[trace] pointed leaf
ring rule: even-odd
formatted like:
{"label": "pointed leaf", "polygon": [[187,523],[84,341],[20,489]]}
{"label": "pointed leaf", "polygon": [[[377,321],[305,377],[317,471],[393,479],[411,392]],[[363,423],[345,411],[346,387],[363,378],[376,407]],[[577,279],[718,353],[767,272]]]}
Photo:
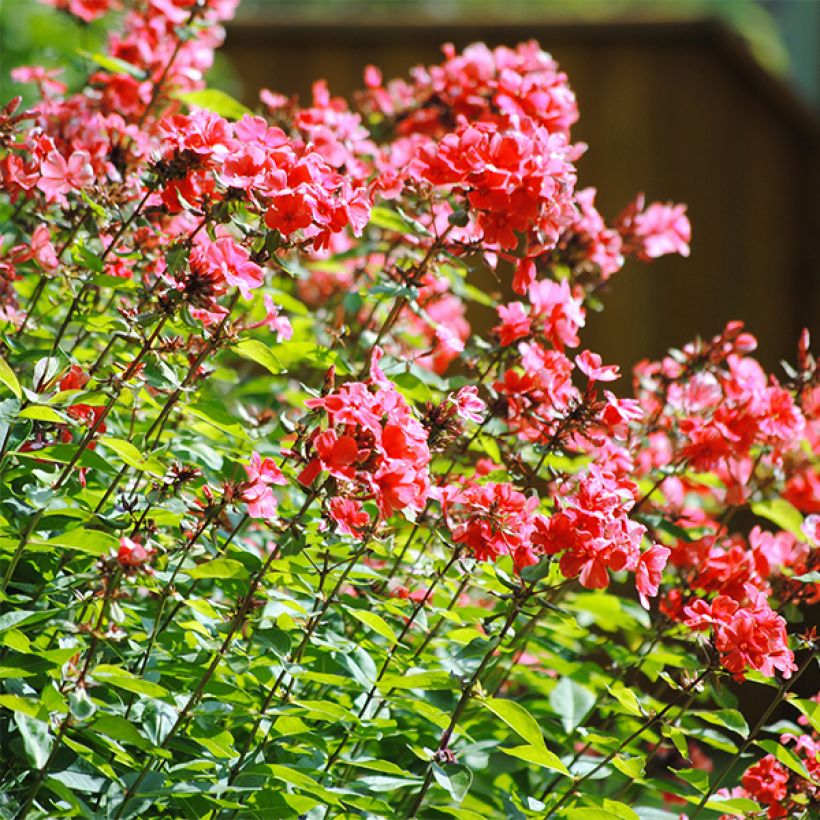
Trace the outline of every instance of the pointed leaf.
{"label": "pointed leaf", "polygon": [[18,380],[15,374],[4,358],[0,355],[0,381],[8,387],[19,401],[22,399],[22,391]]}
{"label": "pointed leaf", "polygon": [[515,701],[498,698],[489,698],[480,702],[483,706],[497,716],[530,745],[537,746],[544,746],[543,736],[537,722],[527,709]]}
{"label": "pointed leaf", "polygon": [[586,715],[595,702],[595,698],[592,693],[568,677],[564,677],[551,691],[549,697],[550,704],[553,710],[560,718],[565,730],[570,733],[576,729],[584,719]]}

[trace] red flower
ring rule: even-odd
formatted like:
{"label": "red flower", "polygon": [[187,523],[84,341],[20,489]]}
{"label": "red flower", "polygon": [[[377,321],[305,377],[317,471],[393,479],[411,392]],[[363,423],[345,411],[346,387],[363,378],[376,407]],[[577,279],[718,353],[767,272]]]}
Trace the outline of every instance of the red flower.
{"label": "red flower", "polygon": [[370,522],[370,517],[362,508],[361,501],[336,497],[330,500],[329,507],[330,515],[336,523],[339,531],[344,534],[357,538],[361,537],[362,531]]}
{"label": "red flower", "polygon": [[492,330],[498,334],[501,346],[508,346],[518,339],[527,337],[530,333],[531,327],[531,321],[522,302],[514,302],[508,305],[500,305],[497,311],[502,322]]}
{"label": "red flower", "polygon": [[155,550],[127,537],[122,537],[117,555],[117,560],[122,567],[131,571],[144,568],[155,557]]}
{"label": "red flower", "polygon": [[67,161],[58,151],[54,150],[43,160],[40,166],[40,178],[37,182],[37,187],[46,194],[47,201],[65,202],[64,194],[87,187],[94,181],[94,173],[90,160],[90,155],[85,151],[73,151]]}

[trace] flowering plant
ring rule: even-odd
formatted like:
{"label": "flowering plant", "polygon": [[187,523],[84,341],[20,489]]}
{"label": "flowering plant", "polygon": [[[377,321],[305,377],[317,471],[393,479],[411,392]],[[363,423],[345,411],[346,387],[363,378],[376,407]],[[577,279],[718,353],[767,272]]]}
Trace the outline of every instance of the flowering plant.
{"label": "flowering plant", "polygon": [[[816,660],[816,634],[800,623],[820,597],[819,382],[807,332],[782,380],[766,374],[752,356],[756,340],[738,323],[635,368],[633,398],[615,395],[620,370],[581,345],[584,322],[626,260],[689,252],[690,230],[684,206],[634,200],[610,226],[596,210],[594,189],[577,189],[575,172],[586,147],[570,140],[578,109],[566,77],[536,43],[492,50],[479,43],[387,84],[372,66],[352,106],[318,82],[309,105],[264,90],[256,114],[202,81],[236,0],[49,0],[80,20],[114,19],[106,53],[90,54],[86,87],[69,92],[57,71],[19,66],[13,76],[37,87],[39,99],[28,111],[12,100],[0,114],[0,669],[0,812],[5,817],[542,817],[813,816],[820,799],[820,705],[794,687]],[[737,705],[748,686],[765,705],[751,728]],[[486,293],[474,284],[479,268],[491,271],[509,297]]]}

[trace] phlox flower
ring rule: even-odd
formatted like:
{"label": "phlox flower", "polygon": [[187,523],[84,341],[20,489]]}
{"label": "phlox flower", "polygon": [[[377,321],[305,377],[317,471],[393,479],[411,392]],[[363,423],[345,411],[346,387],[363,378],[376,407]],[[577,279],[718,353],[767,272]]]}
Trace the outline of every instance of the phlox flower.
{"label": "phlox flower", "polygon": [[120,543],[117,555],[117,561],[125,570],[132,572],[143,568],[152,560],[155,555],[155,550],[149,546],[144,545],[125,536],[120,539]]}
{"label": "phlox flower", "polygon": [[370,522],[370,516],[363,509],[361,502],[354,499],[347,499],[339,497],[333,497],[329,503],[329,512],[336,524],[339,532],[357,538],[361,537],[362,531]]}
{"label": "phlox flower", "polygon": [[459,417],[466,421],[470,421],[476,423],[480,423],[483,418],[483,414],[486,409],[486,403],[478,397],[478,388],[473,385],[467,385],[459,389],[456,394],[450,394],[449,399],[456,407],[456,411]]}
{"label": "phlox flower", "polygon": [[80,190],[90,185],[94,179],[94,174],[90,161],[90,155],[85,151],[73,151],[67,160],[56,150],[49,153],[40,164],[40,177],[35,185],[46,195],[48,202],[65,203],[65,194],[75,190]]}
{"label": "phlox flower", "polygon": [[589,351],[584,351],[575,358],[576,366],[587,376],[590,382],[599,381],[605,382],[617,380],[619,377],[619,368],[615,365],[611,365],[603,366],[601,357],[597,354]]}
{"label": "phlox flower", "polygon": [[277,509],[277,502],[270,485],[287,485],[287,480],[272,458],[263,458],[254,450],[249,464],[245,468],[248,480],[241,487],[241,498],[247,505],[247,513],[253,518],[269,520],[275,518]]}
{"label": "phlox flower", "polygon": [[250,260],[250,255],[248,251],[229,237],[223,237],[213,242],[206,238],[202,239],[199,244],[201,251],[199,258],[211,275],[221,277],[228,285],[238,287],[244,299],[250,299],[252,289],[260,287],[263,283],[263,273],[261,267]]}

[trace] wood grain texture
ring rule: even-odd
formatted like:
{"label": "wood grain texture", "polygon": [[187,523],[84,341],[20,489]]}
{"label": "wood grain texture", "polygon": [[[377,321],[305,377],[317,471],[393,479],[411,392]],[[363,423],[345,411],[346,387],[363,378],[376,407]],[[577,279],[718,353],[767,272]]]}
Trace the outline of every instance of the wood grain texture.
{"label": "wood grain texture", "polygon": [[[572,134],[591,148],[579,164],[580,186],[596,185],[602,212],[611,219],[638,189],[649,198],[687,202],[694,229],[691,258],[664,258],[647,267],[633,261],[613,279],[604,313],[590,316],[584,345],[605,352],[607,359],[628,367],[642,357],[655,357],[698,334],[712,335],[731,319],[742,318],[761,341],[760,359],[774,369],[782,358],[793,359],[797,335],[804,325],[820,333],[820,123],[786,87],[758,66],[739,39],[713,21],[593,24],[502,25],[477,22],[461,25],[336,23],[327,25],[238,24],[230,28],[225,49],[247,89],[246,102],[254,104],[255,89],[263,86],[308,97],[313,79],[326,77],[333,93],[347,95],[361,85],[362,70],[368,62],[381,66],[386,77],[403,75],[412,65],[439,61],[439,44],[450,41],[460,47],[479,39],[493,45],[535,38],[562,64],[578,97],[582,117]],[[480,284],[494,290],[497,283],[487,274]],[[473,320],[482,325],[488,317],[475,314]]]}

